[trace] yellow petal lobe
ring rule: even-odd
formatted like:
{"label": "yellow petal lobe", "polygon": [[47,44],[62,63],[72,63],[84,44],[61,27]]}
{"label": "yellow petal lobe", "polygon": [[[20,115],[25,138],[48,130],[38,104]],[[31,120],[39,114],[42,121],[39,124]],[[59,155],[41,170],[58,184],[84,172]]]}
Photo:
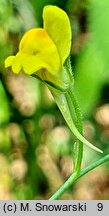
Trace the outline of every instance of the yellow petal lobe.
{"label": "yellow petal lobe", "polygon": [[13,63],[12,64],[12,71],[16,74],[17,74],[21,71],[22,67],[23,56],[22,56],[20,52],[18,52],[14,59]]}
{"label": "yellow petal lobe", "polygon": [[13,61],[14,61],[15,56],[10,56],[6,58],[5,62],[5,66],[6,68],[11,66]]}
{"label": "yellow petal lobe", "polygon": [[71,47],[71,36],[72,38],[70,22],[68,17],[65,11],[56,6],[51,6],[51,5],[49,6],[45,6],[43,12],[43,14],[44,28],[52,39],[56,46],[58,50],[59,54],[61,58],[62,64],[63,64],[65,60],[69,55]]}

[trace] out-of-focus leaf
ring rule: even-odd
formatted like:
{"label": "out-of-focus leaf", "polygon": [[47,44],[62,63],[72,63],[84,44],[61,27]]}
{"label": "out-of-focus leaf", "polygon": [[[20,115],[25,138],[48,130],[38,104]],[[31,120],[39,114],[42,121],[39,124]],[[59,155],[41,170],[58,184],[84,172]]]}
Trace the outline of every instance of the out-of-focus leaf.
{"label": "out-of-focus leaf", "polygon": [[[35,12],[33,6],[32,8],[31,0],[29,3],[29,0],[9,0],[9,2],[10,2],[13,9],[14,9],[13,12],[14,17],[13,15],[13,17],[9,17],[10,19],[8,21],[8,26],[12,32],[15,32],[20,29],[19,27],[22,27],[25,31],[29,29],[37,26],[37,23],[35,19]],[[16,14],[15,12],[16,10]]]}
{"label": "out-of-focus leaf", "polygon": [[[92,33],[92,37],[96,47],[97,47],[98,51],[100,51],[103,63],[104,63],[106,68],[109,68],[109,0],[102,0],[104,1],[96,0],[92,0],[91,3],[91,7],[89,15],[89,26],[90,30]],[[107,69],[107,71],[109,75],[109,71]]]}
{"label": "out-of-focus leaf", "polygon": [[11,144],[10,139],[9,132],[7,128],[1,128],[0,131],[0,151],[3,152],[8,152],[6,151],[10,150]]}
{"label": "out-of-focus leaf", "polygon": [[83,1],[79,0],[68,0],[67,2],[67,6],[68,10],[69,10],[74,13],[78,11],[79,10],[83,10],[81,9],[85,10],[83,9],[88,9],[90,4],[90,0],[81,0]]}
{"label": "out-of-focus leaf", "polygon": [[76,92],[82,111],[85,115],[89,115],[92,110],[96,105],[99,97],[100,95],[100,90],[104,82],[109,82],[109,71],[108,67],[109,61],[109,12],[109,1],[107,0],[100,1],[98,0],[94,0],[90,1],[91,5],[88,16],[89,21],[88,30],[89,28],[91,38],[90,42],[85,46],[83,50],[80,54],[79,56],[79,60],[77,61],[76,70],[76,80],[75,84]]}
{"label": "out-of-focus leaf", "polygon": [[10,1],[4,0],[0,0],[0,24],[1,26],[4,22],[4,25],[9,17],[10,15],[11,17],[11,11],[12,13],[11,8],[9,2]]}
{"label": "out-of-focus leaf", "polygon": [[29,2],[31,2],[35,10],[36,14],[36,16],[39,26],[42,24],[42,15],[43,7],[46,5],[56,5],[62,7],[62,8],[66,6],[65,5],[67,1],[68,0],[59,0],[61,1],[57,0],[48,0],[44,1],[46,0],[42,0],[38,1],[40,0],[34,0],[36,1],[32,0]]}
{"label": "out-of-focus leaf", "polygon": [[9,109],[9,105],[7,97],[3,86],[1,80],[0,83],[0,127],[9,121],[10,114]]}
{"label": "out-of-focus leaf", "polygon": [[90,115],[91,112],[94,107],[96,106],[98,99],[100,95],[100,90],[102,86],[104,78],[103,77],[103,66],[102,62],[101,57],[97,51],[95,47],[92,42],[89,42],[84,48],[80,54],[78,58],[77,64],[75,70],[75,89],[78,101],[83,114],[86,116]]}

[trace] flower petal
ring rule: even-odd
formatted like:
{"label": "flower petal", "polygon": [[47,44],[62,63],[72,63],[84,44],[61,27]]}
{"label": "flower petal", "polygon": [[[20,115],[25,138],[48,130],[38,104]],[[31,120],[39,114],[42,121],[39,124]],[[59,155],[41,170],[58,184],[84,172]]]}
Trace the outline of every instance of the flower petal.
{"label": "flower petal", "polygon": [[34,28],[30,30],[23,36],[23,37],[20,43],[19,48],[20,52],[19,53],[21,52],[21,55],[27,55],[23,59],[22,65],[25,73],[30,74],[31,74],[37,71],[42,68],[46,69],[49,73],[54,74],[55,74],[59,71],[60,67],[60,57],[58,53],[58,51],[55,45],[52,40],[44,29],[38,28]]}
{"label": "flower petal", "polygon": [[71,28],[68,16],[67,16],[66,12],[56,6],[45,6],[43,12],[44,28],[52,39],[56,46],[58,50],[59,54],[61,58],[62,64],[63,64],[65,60],[68,56],[70,52],[71,46],[71,36],[72,38],[71,32]]}
{"label": "flower petal", "polygon": [[32,74],[36,72],[41,69],[44,69],[51,74],[56,74],[59,70],[61,66],[60,61],[60,57],[57,49],[55,44],[54,44],[52,40],[44,29],[38,28],[34,28],[25,33],[21,40],[19,47],[19,51],[16,56],[12,56],[7,58],[5,62],[6,67],[11,66],[14,73],[19,73],[21,69],[22,67],[24,71],[24,72],[28,74]]}
{"label": "flower petal", "polygon": [[22,62],[23,61],[23,57],[20,53],[19,51],[15,57],[14,61],[12,63],[12,71],[17,74],[21,71],[22,67],[21,61]]}
{"label": "flower petal", "polygon": [[17,74],[20,72],[22,66],[21,63],[21,55],[19,59],[19,53],[15,56],[10,56],[6,58],[5,62],[5,66],[6,68],[12,66],[12,71]]}
{"label": "flower petal", "polygon": [[5,66],[6,68],[11,66],[13,61],[14,61],[15,57],[16,56],[10,56],[6,58],[5,62]]}
{"label": "flower petal", "polygon": [[[36,75],[38,71],[42,69],[44,69],[48,71],[49,72],[51,72],[52,69],[48,63],[47,65],[47,62],[43,61],[43,59],[39,57],[41,56],[35,55],[37,56],[30,55],[32,56],[28,55],[23,61],[22,63],[23,69],[25,73],[30,75],[36,72]],[[39,74],[40,76],[40,71]]]}

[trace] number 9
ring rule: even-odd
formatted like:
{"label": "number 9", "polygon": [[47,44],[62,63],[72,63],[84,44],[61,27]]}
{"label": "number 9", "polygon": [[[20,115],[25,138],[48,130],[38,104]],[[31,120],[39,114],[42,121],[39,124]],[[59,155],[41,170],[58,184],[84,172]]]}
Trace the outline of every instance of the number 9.
{"label": "number 9", "polygon": [[98,209],[96,210],[101,211],[103,210],[103,204],[102,203],[98,203],[97,205]]}

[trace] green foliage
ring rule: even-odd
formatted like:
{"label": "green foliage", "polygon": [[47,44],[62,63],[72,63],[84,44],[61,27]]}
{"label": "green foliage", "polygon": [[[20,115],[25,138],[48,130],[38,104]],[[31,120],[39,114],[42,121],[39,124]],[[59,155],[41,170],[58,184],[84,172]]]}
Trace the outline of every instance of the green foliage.
{"label": "green foliage", "polygon": [[76,61],[77,63],[74,69],[75,75],[75,89],[81,109],[85,117],[86,116],[90,116],[91,113],[94,108],[97,104],[99,99],[100,99],[101,91],[105,83],[109,83],[109,71],[108,67],[109,57],[109,42],[108,38],[109,32],[109,4],[108,0],[101,1],[97,0],[92,0],[94,1],[90,1],[90,6],[87,11],[88,16],[87,17],[88,34],[89,34],[85,43],[83,44]]}
{"label": "green foliage", "polygon": [[39,0],[41,1],[37,0],[33,1],[35,0],[31,0],[30,3],[31,1],[35,10],[36,17],[38,22],[38,25],[41,26],[42,24],[42,15],[43,7],[46,5],[56,5],[62,7],[64,7],[67,1],[68,0],[59,0],[61,1],[57,0],[48,0],[44,1],[46,0]]}
{"label": "green foliage", "polygon": [[[108,73],[109,74],[108,63],[109,65],[109,1],[107,0],[100,1],[98,0],[92,0],[91,3],[91,7],[89,13],[89,28],[92,33],[92,39],[93,37],[94,44],[98,51],[101,55],[101,59],[102,59],[104,66],[105,64],[105,69]],[[109,80],[109,75],[108,77]]]}
{"label": "green foliage", "polygon": [[104,85],[103,68],[103,63],[101,57],[97,51],[97,50],[93,44],[94,43],[90,42],[83,48],[79,55],[75,69],[75,90],[82,112],[86,118],[86,116],[90,116],[91,113],[94,108],[96,107],[98,99],[100,98],[100,94],[103,83]]}
{"label": "green foliage", "polygon": [[9,122],[10,115],[9,104],[8,99],[5,92],[4,88],[1,81],[0,82],[0,127]]}

